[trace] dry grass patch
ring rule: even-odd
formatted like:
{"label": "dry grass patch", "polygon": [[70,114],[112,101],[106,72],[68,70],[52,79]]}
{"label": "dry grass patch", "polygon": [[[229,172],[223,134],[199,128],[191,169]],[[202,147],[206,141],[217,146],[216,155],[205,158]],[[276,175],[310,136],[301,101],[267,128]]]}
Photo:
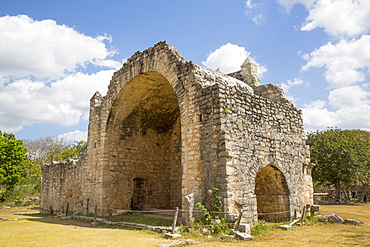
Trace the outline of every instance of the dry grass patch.
{"label": "dry grass patch", "polygon": [[20,208],[0,209],[0,217],[12,219],[21,219],[16,221],[0,221],[0,231],[1,235],[0,242],[0,246],[159,246],[157,244],[169,242],[169,240],[164,239],[161,235],[150,231],[142,230],[130,230],[119,227],[113,227],[100,224],[97,226],[92,226],[90,222],[71,220],[63,220],[50,216],[38,214],[38,209],[19,207]]}
{"label": "dry grass patch", "polygon": [[321,215],[331,214],[335,214],[344,218],[347,219],[349,218],[362,221],[364,224],[360,226],[333,224],[325,224],[314,220],[310,222],[305,226],[295,226],[293,230],[287,231],[279,229],[270,229],[254,238],[254,240],[245,242],[241,241],[222,241],[218,238],[208,239],[204,237],[198,240],[199,244],[193,245],[198,247],[203,246],[217,247],[238,246],[238,247],[245,246],[285,246],[313,246],[317,247],[344,246],[370,246],[370,204],[356,204],[352,205],[321,205]]}
{"label": "dry grass patch", "polygon": [[[37,214],[38,208],[22,207],[20,208],[0,209],[0,217],[23,219],[18,221],[0,221],[0,246],[157,246],[161,243],[171,242],[171,240],[164,240],[163,235],[143,230],[130,230],[117,227],[102,225],[94,227],[88,222],[73,220],[64,220],[46,215]],[[293,230],[286,231],[272,227],[266,231],[262,232],[251,241],[222,240],[218,237],[207,238],[206,236],[197,236],[185,235],[184,238],[192,238],[197,240],[197,244],[191,246],[195,247],[206,246],[214,247],[239,246],[359,246],[370,246],[370,204],[357,204],[353,205],[321,205],[321,214],[336,214],[344,218],[350,218],[361,221],[365,224],[359,226],[321,223],[316,220],[310,222],[305,226],[295,226]]]}

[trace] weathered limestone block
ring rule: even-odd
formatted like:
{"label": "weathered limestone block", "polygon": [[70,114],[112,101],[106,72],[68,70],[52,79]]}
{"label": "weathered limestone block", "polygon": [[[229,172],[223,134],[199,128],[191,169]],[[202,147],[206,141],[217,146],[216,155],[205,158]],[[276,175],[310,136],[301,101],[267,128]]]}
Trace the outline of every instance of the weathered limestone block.
{"label": "weathered limestone block", "polygon": [[196,203],[201,202],[201,198],[198,192],[194,190],[193,191],[184,197],[185,198],[184,207],[185,212],[184,213],[184,218],[186,222],[193,221],[194,221],[196,214],[197,216],[196,212],[194,215],[194,210],[200,210],[196,207]]}
{"label": "weathered limestone block", "polygon": [[344,219],[339,216],[335,215],[336,214],[332,214],[330,215],[325,215],[320,217],[319,220],[319,221],[323,222],[334,223],[342,224],[344,223]]}

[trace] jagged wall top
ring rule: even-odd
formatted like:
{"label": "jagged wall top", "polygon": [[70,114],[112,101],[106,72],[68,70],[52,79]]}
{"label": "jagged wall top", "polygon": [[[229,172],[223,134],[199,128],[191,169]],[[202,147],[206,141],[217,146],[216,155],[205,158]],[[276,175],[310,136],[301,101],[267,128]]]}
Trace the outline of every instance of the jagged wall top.
{"label": "jagged wall top", "polygon": [[[192,62],[185,59],[176,48],[165,41],[162,41],[143,51],[138,51],[131,56],[123,65],[121,69],[115,72],[109,85],[107,96],[103,97],[113,100],[123,85],[119,85],[119,77],[125,74],[129,74],[132,78],[139,74],[147,72],[155,72],[153,71],[148,71],[149,67],[154,63],[165,61],[173,64],[173,68],[176,70],[181,70],[183,75],[185,70],[186,71],[195,75],[195,81],[199,83],[201,87],[205,87],[219,83],[225,84],[231,86],[237,86],[249,93],[254,93],[260,96],[284,103],[291,102],[283,96],[283,92],[280,86],[272,84],[264,85],[260,86],[260,79],[257,73],[257,65],[252,59],[247,58],[241,66],[241,70],[227,75],[220,69],[215,71],[196,65]],[[91,104],[96,105],[96,101],[100,101],[98,95],[94,95],[91,100]],[[134,67],[136,70],[132,71]],[[92,102],[94,98],[94,103]]]}

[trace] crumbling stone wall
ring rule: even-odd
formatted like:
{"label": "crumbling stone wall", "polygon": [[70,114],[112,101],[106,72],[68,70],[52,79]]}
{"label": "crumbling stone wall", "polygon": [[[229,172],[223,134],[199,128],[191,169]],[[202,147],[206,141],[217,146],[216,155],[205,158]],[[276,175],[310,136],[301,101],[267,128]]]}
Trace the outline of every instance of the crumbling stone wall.
{"label": "crumbling stone wall", "polygon": [[[71,211],[86,211],[87,204],[97,205],[100,214],[110,214],[116,211],[132,209],[172,209],[179,207],[185,210],[193,209],[197,202],[211,203],[212,187],[220,187],[224,211],[229,212],[228,220],[233,220],[242,209],[246,221],[256,221],[258,216],[275,213],[289,217],[294,210],[301,209],[303,205],[312,203],[312,182],[310,178],[310,167],[309,152],[305,143],[301,112],[284,96],[280,87],[272,84],[261,85],[256,72],[256,66],[251,59],[247,59],[240,71],[227,75],[220,70],[212,71],[194,64],[184,59],[175,48],[162,41],[147,50],[135,53],[112,78],[107,95],[103,97],[98,91],[91,99],[87,154],[78,164],[47,165],[43,169],[42,212],[51,209],[61,213],[68,202]],[[185,212],[184,217],[189,220],[192,214]],[[272,198],[269,194],[280,194]]]}

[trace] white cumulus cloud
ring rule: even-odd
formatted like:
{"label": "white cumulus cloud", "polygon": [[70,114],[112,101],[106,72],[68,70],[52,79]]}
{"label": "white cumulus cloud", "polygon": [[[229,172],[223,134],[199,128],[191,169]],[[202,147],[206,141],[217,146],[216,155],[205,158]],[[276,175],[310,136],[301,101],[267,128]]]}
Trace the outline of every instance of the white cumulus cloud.
{"label": "white cumulus cloud", "polygon": [[[237,71],[241,69],[240,67],[243,63],[247,57],[249,57],[251,53],[247,51],[244,47],[241,47],[235,44],[227,43],[209,54],[206,60],[201,63],[211,69],[215,70],[220,67],[226,72],[224,73],[229,73]],[[266,71],[267,73],[267,68],[257,63],[258,67],[258,74],[261,78]]]}
{"label": "white cumulus cloud", "polygon": [[58,135],[58,138],[60,138],[64,140],[66,140],[66,142],[71,143],[78,142],[82,140],[83,141],[87,141],[87,132],[76,130],[76,131],[64,133],[65,134]]}
{"label": "white cumulus cloud", "polygon": [[[111,42],[112,38],[107,35],[92,37],[85,35],[66,25],[59,25],[53,20],[44,20],[38,21],[24,15],[6,16],[0,17],[0,129],[9,132],[16,132],[26,126],[30,126],[35,123],[54,124],[64,126],[74,126],[83,118],[88,118],[89,100],[95,92],[99,91],[104,95],[115,68],[116,70],[122,63],[110,59],[115,53],[114,48],[109,48],[106,44]],[[101,68],[99,72],[93,73],[81,72],[90,64]]]}
{"label": "white cumulus cloud", "polygon": [[0,17],[0,31],[1,35],[0,44],[0,73],[4,77],[10,77],[21,78],[25,76],[33,76],[36,78],[49,78],[56,79],[66,76],[68,72],[75,72],[78,67],[83,67],[90,63],[99,66],[107,66],[111,68],[117,68],[120,64],[108,58],[115,53],[114,49],[108,49],[104,41],[110,41],[110,37],[100,36],[94,38],[78,32],[72,28],[64,25],[59,25],[53,20],[47,20],[37,21],[25,15],[9,16]]}
{"label": "white cumulus cloud", "polygon": [[332,36],[339,36],[343,35],[352,37],[358,35],[366,33],[370,27],[370,1],[366,0],[278,0],[279,4],[283,5],[289,10],[294,4],[303,4],[308,11],[308,15],[304,24],[302,25],[301,30],[308,31],[317,28],[323,28],[325,32]]}
{"label": "white cumulus cloud", "polygon": [[[335,108],[355,108],[364,106],[370,103],[368,99],[366,98],[370,96],[370,93],[361,88],[361,87],[357,85],[355,86],[351,86],[345,87],[331,91],[328,98],[329,102],[330,105]],[[368,116],[369,114],[370,116],[370,110],[369,112]]]}
{"label": "white cumulus cloud", "polygon": [[338,126],[338,122],[335,116],[335,113],[330,111],[326,108],[325,107],[325,101],[320,100],[316,100],[307,105],[306,104],[302,110],[303,114],[303,121],[305,126],[305,130],[308,131],[313,131],[321,129],[325,129],[328,127],[334,127]]}
{"label": "white cumulus cloud", "polygon": [[304,106],[303,111],[303,118],[305,125],[305,129],[308,131],[314,131],[320,129],[322,130],[328,127],[351,128],[357,128],[370,130],[370,93],[359,86],[350,86],[332,90],[329,95],[327,104],[324,100],[318,100],[314,101],[309,104]]}
{"label": "white cumulus cloud", "polygon": [[326,67],[325,77],[331,88],[337,88],[350,85],[356,82],[365,81],[365,76],[361,69],[368,68],[370,67],[370,35],[363,35],[361,38],[349,41],[343,40],[335,44],[329,43],[304,56],[306,60],[308,60],[307,64],[302,67],[303,70],[307,70],[312,67]]}
{"label": "white cumulus cloud", "polygon": [[[369,98],[370,94],[368,88],[369,83],[366,82],[370,66],[370,35],[368,34],[370,27],[370,0],[278,0],[278,3],[290,10],[296,4],[303,4],[307,11],[307,15],[301,29],[303,31],[310,31],[317,28],[321,28],[332,40],[311,52],[303,56],[307,62],[302,68],[302,72],[306,72],[311,69],[316,68],[324,68],[329,91],[327,99],[314,100],[309,104],[303,106],[303,117],[306,130],[312,131],[329,127],[350,128],[358,128],[370,130],[370,103]],[[289,82],[282,85],[286,88],[290,88]]]}
{"label": "white cumulus cloud", "polygon": [[309,10],[309,15],[304,26],[302,26],[302,30],[311,30],[319,27],[324,28],[325,32],[333,36],[342,35],[354,36],[365,33],[370,29],[370,1],[366,0],[318,0]]}
{"label": "white cumulus cloud", "polygon": [[103,95],[106,93],[109,82],[113,74],[114,70],[104,70],[91,75],[80,73],[73,74],[54,82],[49,85],[42,81],[33,81],[26,79],[22,79],[6,84],[0,86],[0,129],[9,132],[15,132],[34,123],[48,123],[66,126],[76,125],[79,122],[81,117],[87,118],[89,107],[89,100],[96,91],[100,91]]}

